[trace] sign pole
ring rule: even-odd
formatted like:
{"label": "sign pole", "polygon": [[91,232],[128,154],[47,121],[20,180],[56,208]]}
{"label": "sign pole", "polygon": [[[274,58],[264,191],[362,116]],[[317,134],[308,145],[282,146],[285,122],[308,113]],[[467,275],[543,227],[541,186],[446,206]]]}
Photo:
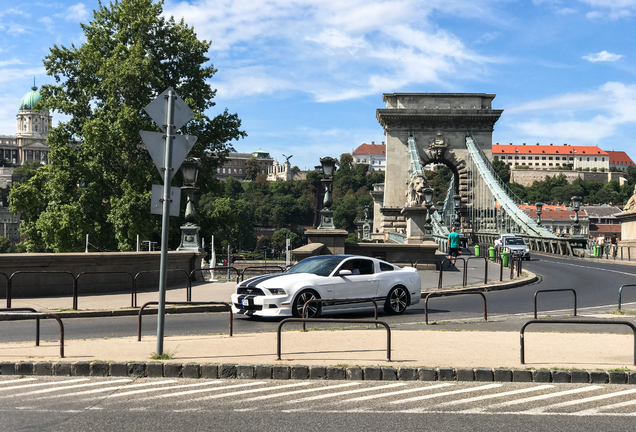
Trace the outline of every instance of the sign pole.
{"label": "sign pole", "polygon": [[159,289],[157,331],[157,336],[156,355],[163,355],[164,326],[165,318],[165,303],[167,279],[167,269],[168,241],[170,209],[170,188],[172,176],[172,142],[174,130],[173,120],[174,92],[171,90],[167,92],[167,104],[166,111],[164,168],[163,202],[161,247]]}

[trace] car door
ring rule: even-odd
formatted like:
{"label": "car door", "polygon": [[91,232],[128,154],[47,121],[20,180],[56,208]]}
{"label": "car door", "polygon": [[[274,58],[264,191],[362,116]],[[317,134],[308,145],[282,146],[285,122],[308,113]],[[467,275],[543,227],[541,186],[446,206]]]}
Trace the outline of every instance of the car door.
{"label": "car door", "polygon": [[343,276],[334,276],[337,281],[334,285],[334,299],[362,298],[374,298],[377,294],[378,284],[374,261],[369,259],[355,258],[344,262],[341,267],[342,268],[346,266],[348,262],[351,262],[354,274]]}

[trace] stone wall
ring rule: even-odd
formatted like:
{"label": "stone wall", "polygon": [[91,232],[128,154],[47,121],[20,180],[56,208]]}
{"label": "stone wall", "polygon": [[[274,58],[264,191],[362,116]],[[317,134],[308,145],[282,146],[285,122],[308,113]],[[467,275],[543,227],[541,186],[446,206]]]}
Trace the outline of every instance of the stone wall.
{"label": "stone wall", "polygon": [[[158,271],[160,267],[160,252],[114,252],[110,253],[12,254],[0,254],[0,271],[8,277],[19,271],[36,273],[15,274],[12,278],[12,298],[73,295],[73,278],[66,273],[50,273],[53,272],[69,272],[76,276],[81,273],[117,272],[130,273],[133,277],[140,271],[153,271],[139,275],[137,282],[137,290],[158,289]],[[131,292],[131,277],[125,274],[85,274],[78,279],[78,296],[98,293],[121,292]],[[187,274],[196,268],[201,268],[201,261],[205,254],[191,251],[171,251],[168,255],[168,278],[167,285],[180,284],[185,286]],[[6,279],[0,275],[0,296],[5,295]]]}
{"label": "stone wall", "polygon": [[595,180],[601,182],[606,183],[612,180],[618,180],[625,175],[623,172],[602,172],[555,170],[547,170],[513,169],[512,168],[510,182],[515,182],[527,187],[532,185],[534,181],[543,181],[547,175],[554,177],[563,173],[566,177],[568,183],[572,183],[575,179],[580,179],[583,181]]}

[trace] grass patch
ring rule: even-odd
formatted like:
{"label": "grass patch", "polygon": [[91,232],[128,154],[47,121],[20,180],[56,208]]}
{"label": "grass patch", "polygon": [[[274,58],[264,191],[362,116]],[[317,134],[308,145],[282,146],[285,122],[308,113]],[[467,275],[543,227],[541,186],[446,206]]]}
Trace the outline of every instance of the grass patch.
{"label": "grass patch", "polygon": [[170,353],[166,353],[160,354],[154,353],[151,355],[151,359],[156,360],[169,360],[173,359],[173,357]]}
{"label": "grass patch", "polygon": [[622,315],[626,315],[627,313],[628,312],[624,310],[620,310],[616,309],[618,310],[606,311],[605,314]]}

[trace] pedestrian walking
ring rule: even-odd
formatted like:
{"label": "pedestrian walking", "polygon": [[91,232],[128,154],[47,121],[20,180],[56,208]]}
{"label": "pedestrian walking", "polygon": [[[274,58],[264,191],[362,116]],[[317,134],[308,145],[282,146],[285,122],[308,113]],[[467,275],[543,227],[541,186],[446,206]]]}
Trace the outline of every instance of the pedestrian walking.
{"label": "pedestrian walking", "polygon": [[448,236],[447,243],[447,249],[449,252],[448,258],[450,262],[450,265],[455,266],[457,257],[459,252],[459,235],[456,231],[456,227],[452,227],[451,231]]}

